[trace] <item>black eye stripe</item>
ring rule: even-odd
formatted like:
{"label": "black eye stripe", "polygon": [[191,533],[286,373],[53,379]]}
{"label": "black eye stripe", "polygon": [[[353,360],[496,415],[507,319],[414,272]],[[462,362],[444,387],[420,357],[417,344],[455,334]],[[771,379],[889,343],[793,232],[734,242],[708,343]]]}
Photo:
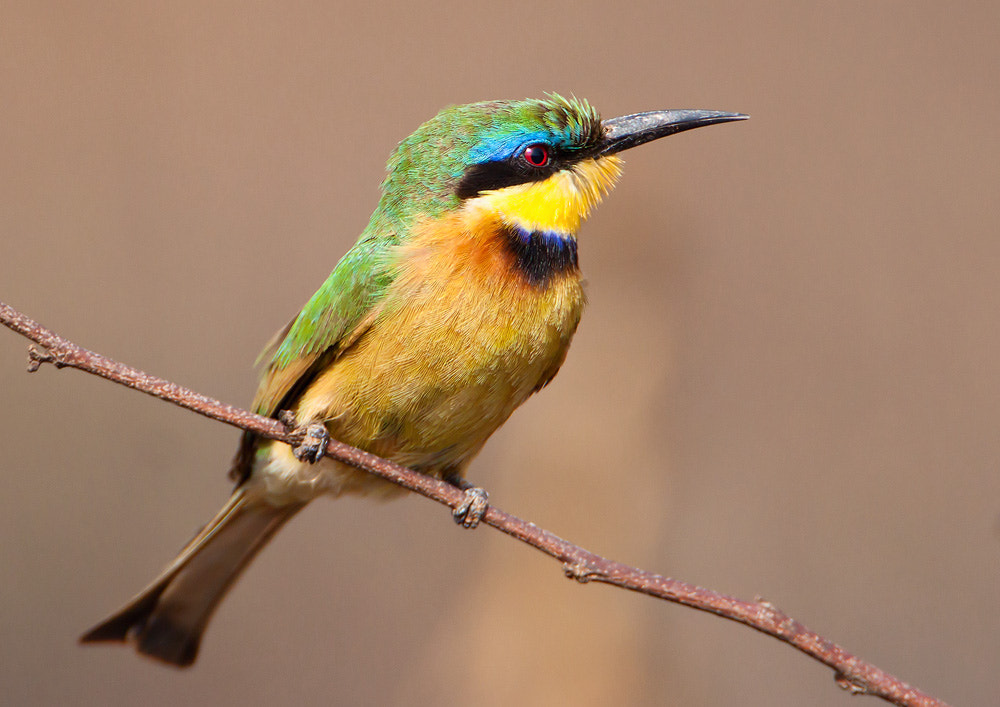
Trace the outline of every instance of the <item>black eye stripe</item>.
{"label": "black eye stripe", "polygon": [[466,169],[455,188],[456,195],[461,199],[473,198],[484,191],[537,181],[543,181],[557,171],[566,167],[574,161],[570,155],[563,154],[546,144],[548,151],[548,161],[541,166],[534,166],[528,163],[524,150],[519,150],[509,159],[472,165]]}

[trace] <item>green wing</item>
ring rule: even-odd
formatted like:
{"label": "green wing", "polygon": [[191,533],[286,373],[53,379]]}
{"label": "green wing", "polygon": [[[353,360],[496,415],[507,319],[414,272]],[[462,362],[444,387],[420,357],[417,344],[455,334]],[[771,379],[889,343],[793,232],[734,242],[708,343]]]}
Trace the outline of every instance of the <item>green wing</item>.
{"label": "green wing", "polygon": [[[255,413],[274,417],[280,410],[292,407],[295,400],[321,370],[331,363],[341,351],[355,341],[374,320],[382,297],[392,278],[387,265],[387,253],[396,242],[395,238],[374,238],[363,234],[357,244],[342,258],[326,281],[291,322],[271,340],[258,359],[258,363],[268,361],[253,403]],[[245,482],[251,472],[257,441],[253,433],[245,432],[229,473],[238,484]]]}
{"label": "green wing", "polygon": [[343,257],[325,282],[306,304],[298,315],[268,345],[257,361],[268,361],[252,407],[259,414],[272,416],[288,405],[309,383],[345,346],[354,341],[371,322],[377,305],[392,279],[385,259],[395,239],[364,237]]}

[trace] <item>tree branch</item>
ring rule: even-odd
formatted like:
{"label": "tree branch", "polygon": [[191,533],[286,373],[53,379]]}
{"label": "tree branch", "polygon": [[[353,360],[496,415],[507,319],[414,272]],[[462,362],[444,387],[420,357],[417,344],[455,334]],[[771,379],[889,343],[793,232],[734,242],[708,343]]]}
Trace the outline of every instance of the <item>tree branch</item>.
{"label": "tree branch", "polygon": [[[852,693],[876,696],[897,705],[948,707],[945,703],[922,692],[852,654],[793,619],[768,602],[761,600],[746,602],[707,589],[644,571],[599,556],[490,505],[481,521],[561,561],[566,575],[582,583],[601,582],[677,603],[739,622],[788,644],[833,669],[837,684]],[[44,363],[83,370],[267,438],[294,444],[297,440],[283,424],[221,402],[83,348],[63,338],[0,301],[0,323],[45,348],[29,347],[29,372],[35,371]],[[337,441],[330,441],[325,455],[397,484],[454,509],[463,501],[464,492],[451,485]]]}

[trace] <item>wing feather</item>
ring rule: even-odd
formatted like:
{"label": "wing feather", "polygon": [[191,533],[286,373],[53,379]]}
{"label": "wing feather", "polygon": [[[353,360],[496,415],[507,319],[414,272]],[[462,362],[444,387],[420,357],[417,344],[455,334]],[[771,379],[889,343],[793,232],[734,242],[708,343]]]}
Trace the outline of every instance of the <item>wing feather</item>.
{"label": "wing feather", "polygon": [[[396,238],[374,238],[364,236],[344,255],[325,282],[310,299],[296,317],[273,337],[258,358],[258,364],[265,364],[252,407],[257,414],[274,417],[282,410],[294,407],[294,403],[315,377],[360,337],[376,319],[383,296],[392,278],[387,257]],[[229,475],[238,481],[245,480],[250,470],[256,443],[255,435],[245,433]]]}
{"label": "wing feather", "polygon": [[321,369],[359,337],[363,330],[369,327],[386,288],[391,280],[386,261],[386,254],[392,244],[385,239],[362,239],[342,258],[329,277],[298,314],[272,341],[260,358],[267,362],[252,406],[256,413],[271,416],[288,407]]}

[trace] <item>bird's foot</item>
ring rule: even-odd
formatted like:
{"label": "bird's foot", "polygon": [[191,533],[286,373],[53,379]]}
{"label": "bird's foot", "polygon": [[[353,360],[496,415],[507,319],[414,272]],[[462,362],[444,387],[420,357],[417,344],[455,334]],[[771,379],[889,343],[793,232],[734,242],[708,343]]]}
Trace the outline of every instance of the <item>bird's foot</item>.
{"label": "bird's foot", "polygon": [[484,515],[488,507],[488,493],[483,489],[460,477],[449,477],[445,480],[464,491],[464,498],[461,504],[453,510],[453,517],[456,523],[468,529],[473,529],[477,527]]}
{"label": "bird's foot", "polygon": [[293,455],[300,462],[316,463],[323,457],[328,444],[331,438],[328,430],[323,422],[315,421],[302,425],[298,425],[294,413],[286,410],[281,412],[277,418],[289,429],[295,440],[292,444]]}
{"label": "bird's foot", "polygon": [[468,529],[473,529],[478,526],[488,507],[488,493],[482,487],[472,487],[465,489],[465,496],[463,502],[453,510],[453,517],[456,523]]}

